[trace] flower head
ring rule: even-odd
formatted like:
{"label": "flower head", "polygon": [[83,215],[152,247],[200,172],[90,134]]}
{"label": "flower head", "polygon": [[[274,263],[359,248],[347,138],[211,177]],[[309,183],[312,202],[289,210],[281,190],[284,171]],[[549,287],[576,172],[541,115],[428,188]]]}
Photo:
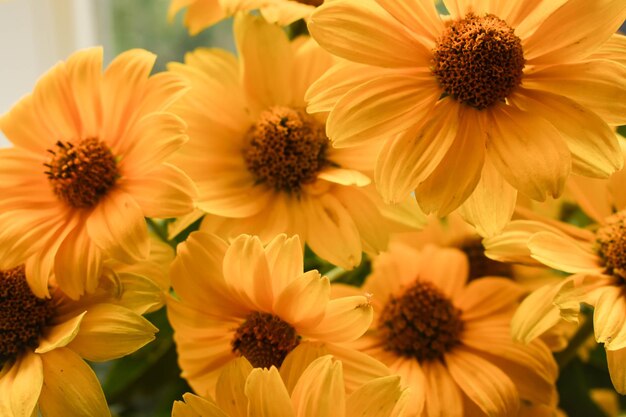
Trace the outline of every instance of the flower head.
{"label": "flower head", "polygon": [[376,166],[375,182],[385,201],[399,201],[413,192],[422,210],[444,216],[456,209],[484,235],[494,235],[510,220],[518,193],[538,201],[559,196],[570,172],[592,177],[606,177],[624,165],[610,125],[625,123],[626,69],[623,64],[624,35],[613,34],[626,18],[626,6],[619,0],[600,3],[577,0],[543,3],[526,0],[502,2],[476,1],[444,1],[450,16],[439,15],[432,0],[338,0],[319,7],[311,17],[308,30],[324,49],[348,61],[340,62],[312,85],[307,94],[309,112],[330,112],[326,131],[335,146],[344,148],[367,142],[382,144]]}
{"label": "flower head", "polygon": [[145,277],[128,273],[123,269],[111,270],[100,277],[99,285],[93,295],[87,295],[75,300],[68,297],[56,286],[51,288],[51,298],[39,298],[32,291],[26,280],[24,266],[19,266],[12,269],[0,271],[0,414],[7,417],[30,416],[38,409],[43,416],[74,415],[110,416],[109,410],[97,377],[83,359],[91,361],[107,361],[132,353],[152,340],[157,329],[140,315],[155,306],[160,300],[160,289]]}
{"label": "flower head", "polygon": [[172,285],[177,296],[168,301],[168,315],[174,329],[181,370],[194,390],[201,395],[212,394],[219,374],[224,366],[238,357],[244,357],[255,367],[267,368],[280,366],[290,352],[300,345],[321,342],[329,345],[356,339],[368,328],[372,317],[372,309],[366,297],[360,295],[330,300],[330,283],[316,271],[303,272],[303,258],[301,245],[297,237],[289,238],[281,234],[264,247],[259,238],[243,235],[237,238],[229,245],[215,236],[197,231],[179,246],[178,255],[171,268]]}
{"label": "flower head", "polygon": [[170,64],[170,70],[187,78],[192,86],[191,91],[172,109],[188,122],[190,139],[173,160],[199,185],[198,216],[207,213],[201,229],[229,238],[245,233],[259,235],[266,243],[278,233],[296,234],[319,256],[348,270],[360,264],[362,251],[375,253],[385,248],[390,231],[411,229],[421,225],[423,218],[414,201],[408,200],[394,207],[385,206],[373,189],[370,178],[375,151],[369,146],[339,151],[332,147],[325,133],[325,116],[305,113],[304,90],[331,65],[331,58],[310,39],[300,38],[290,44],[282,29],[253,16],[238,15],[235,21],[235,35],[240,55],[239,61],[224,51],[201,49],[187,55],[185,64]]}
{"label": "flower head", "polygon": [[3,252],[0,267],[6,269],[25,263],[28,282],[37,296],[48,296],[48,283],[53,278],[67,295],[75,299],[96,289],[104,260],[112,258],[129,264],[148,257],[150,242],[144,217],[173,217],[191,211],[194,186],[183,172],[167,163],[166,159],[186,141],[184,121],[165,110],[188,88],[183,80],[171,73],[150,74],[156,56],[143,50],[128,51],[115,58],[102,74],[102,48],[90,48],[75,53],[65,62],[60,62],[39,80],[33,92],[20,100],[0,121],[0,127],[15,147],[0,150],[0,180],[3,198],[0,202],[0,248]]}
{"label": "flower head", "polygon": [[[406,385],[410,387],[409,415],[448,416],[482,415],[499,416],[516,415],[521,401],[533,404],[554,406],[556,399],[555,383],[557,368],[549,349],[539,340],[528,346],[514,343],[510,336],[510,320],[524,290],[509,279],[494,277],[478,278],[466,284],[469,268],[467,257],[457,249],[428,246],[420,250],[396,242],[374,261],[372,274],[366,280],[363,290],[371,294],[375,315],[369,330],[363,337],[346,345],[368,354],[389,366],[391,371],[400,375]],[[346,295],[355,290],[338,286],[338,293]]]}

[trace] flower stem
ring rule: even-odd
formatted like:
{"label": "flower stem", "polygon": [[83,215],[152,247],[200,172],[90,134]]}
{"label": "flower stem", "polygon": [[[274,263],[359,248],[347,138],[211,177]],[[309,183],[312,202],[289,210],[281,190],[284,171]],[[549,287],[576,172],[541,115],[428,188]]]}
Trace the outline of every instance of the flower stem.
{"label": "flower stem", "polygon": [[593,317],[586,317],[586,319],[572,338],[569,343],[566,349],[560,352],[555,353],[555,359],[560,369],[565,368],[577,355],[579,349],[588,341],[589,337],[593,335]]}

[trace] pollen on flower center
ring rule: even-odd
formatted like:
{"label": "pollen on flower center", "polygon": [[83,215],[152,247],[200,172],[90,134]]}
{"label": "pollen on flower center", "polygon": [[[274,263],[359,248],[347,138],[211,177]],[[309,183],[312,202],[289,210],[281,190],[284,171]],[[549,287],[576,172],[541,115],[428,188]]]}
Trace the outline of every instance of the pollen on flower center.
{"label": "pollen on flower center", "polygon": [[521,83],[525,60],[521,41],[505,21],[493,15],[479,17],[470,13],[464,19],[453,22],[447,27],[434,50],[432,71],[445,93],[458,101],[478,109],[485,109],[504,99]]}
{"label": "pollen on flower center", "polygon": [[382,311],[378,322],[378,329],[385,342],[385,349],[402,356],[416,359],[422,361],[442,359],[444,354],[459,343],[464,324],[461,318],[461,310],[457,309],[432,283],[418,281],[399,296],[391,296]]}
{"label": "pollen on flower center", "polygon": [[0,368],[3,363],[13,360],[26,350],[36,348],[45,327],[49,322],[54,312],[52,307],[51,300],[38,298],[32,292],[25,278],[24,266],[20,266],[9,270],[0,271]]}
{"label": "pollen on flower center", "polygon": [[495,261],[485,256],[485,251],[480,238],[473,238],[462,241],[457,245],[459,249],[465,253],[468,258],[469,264],[469,274],[468,281],[487,276],[495,276],[513,278],[513,273],[512,266],[506,263]]}
{"label": "pollen on flower center", "polygon": [[597,250],[598,254],[603,260],[608,274],[618,276],[626,280],[626,211],[621,211],[608,218],[605,225],[596,231]]}
{"label": "pollen on flower center", "polygon": [[44,164],[47,169],[45,172],[53,188],[54,193],[62,200],[71,206],[77,208],[91,208],[114,186],[119,174],[115,158],[106,144],[95,138],[88,138],[73,142],[66,142],[58,141],[54,149],[47,150],[53,155],[48,163]]}
{"label": "pollen on flower center", "polygon": [[329,141],[325,133],[325,126],[312,116],[307,114],[303,111],[280,106],[276,106],[262,113],[256,123],[247,133],[246,146],[243,151],[244,158],[248,169],[259,183],[264,183],[278,191],[293,192],[298,193],[303,185],[315,181],[318,172],[327,164],[326,155]]}
{"label": "pollen on flower center", "polygon": [[261,368],[280,367],[286,356],[290,352],[299,344],[300,338],[293,327],[276,316],[268,313],[253,312],[247,316],[246,320],[236,331],[235,336],[231,343],[233,352],[244,357],[255,367]]}

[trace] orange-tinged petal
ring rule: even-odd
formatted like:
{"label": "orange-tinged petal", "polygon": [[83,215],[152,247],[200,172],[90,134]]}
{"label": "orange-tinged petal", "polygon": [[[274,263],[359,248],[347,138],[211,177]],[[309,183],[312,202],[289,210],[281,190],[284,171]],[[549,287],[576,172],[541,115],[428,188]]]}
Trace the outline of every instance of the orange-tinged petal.
{"label": "orange-tinged petal", "polygon": [[428,361],[422,364],[426,379],[425,384],[426,394],[425,413],[425,417],[463,417],[462,397],[459,388],[453,380],[444,365],[439,361]]}
{"label": "orange-tinged petal", "polygon": [[77,335],[80,329],[80,325],[86,313],[84,312],[73,317],[65,320],[61,323],[50,326],[47,328],[42,338],[40,339],[38,347],[35,349],[35,353],[42,354],[57,348],[63,347],[70,343]]}
{"label": "orange-tinged petal", "polygon": [[302,108],[306,107],[305,96],[307,89],[329,69],[334,61],[333,57],[325,51],[311,38],[301,37],[298,45],[298,39],[292,44],[292,48],[295,48],[294,54],[292,74],[292,105],[296,107]]}
{"label": "orange-tinged petal", "polygon": [[611,380],[617,392],[623,395],[626,394],[626,368],[623,363],[626,363],[626,349],[622,349],[620,350],[612,350],[606,352],[607,356],[608,366]]}
{"label": "orange-tinged petal", "polygon": [[348,212],[332,194],[324,194],[317,198],[303,197],[303,204],[306,216],[307,225],[306,242],[318,256],[338,266],[348,269],[356,267],[361,261],[361,247],[359,231]]}
{"label": "orange-tinged petal", "polygon": [[241,357],[232,361],[224,367],[217,382],[215,396],[217,405],[230,417],[247,417],[248,401],[245,394],[245,389],[246,380],[253,368],[252,366],[245,358]]}
{"label": "orange-tinged petal", "polygon": [[610,350],[618,350],[626,348],[626,329],[624,325],[626,318],[626,300],[623,293],[623,288],[617,286],[615,287],[608,287],[599,297],[594,306],[594,330],[596,341],[604,344],[605,349]]}
{"label": "orange-tinged petal", "polygon": [[353,185],[359,187],[365,186],[371,183],[371,181],[369,177],[359,171],[341,168],[328,167],[321,170],[317,176],[318,179],[322,179],[333,183],[348,186]]}
{"label": "orange-tinged petal", "polygon": [[417,124],[422,117],[433,107],[441,93],[432,75],[428,73],[414,73],[389,74],[377,77],[353,88],[339,99],[332,110],[327,120],[326,131],[334,146],[343,147],[359,144],[368,140],[388,138],[404,131]]}
{"label": "orange-tinged petal", "polygon": [[59,348],[41,355],[43,366],[44,381],[39,402],[41,413],[46,416],[56,416],[81,415],[97,417],[109,417],[110,413],[100,384],[94,372],[78,355],[68,348]]}
{"label": "orange-tinged petal", "polygon": [[296,2],[286,1],[280,1],[269,2],[264,6],[260,8],[261,15],[269,22],[284,26],[288,25],[298,20],[307,18],[315,9],[315,7],[307,4]]}
{"label": "orange-tinged petal", "polygon": [[88,309],[81,323],[79,332],[69,344],[68,347],[85,359],[92,361],[105,361],[119,358],[134,352],[154,339],[154,334],[159,330],[148,321],[125,307],[112,304],[98,304]]}
{"label": "orange-tinged petal", "polygon": [[532,257],[542,263],[558,270],[571,273],[602,273],[604,268],[600,259],[597,255],[593,253],[590,246],[585,246],[573,239],[564,235],[554,233],[547,231],[534,234],[529,240],[528,245]]}
{"label": "orange-tinged petal", "polygon": [[161,218],[170,218],[186,214],[193,210],[193,199],[196,194],[195,185],[185,173],[175,166],[168,164],[161,164],[138,177],[131,178],[120,185],[128,194],[132,195],[146,217]]}
{"label": "orange-tinged petal", "polygon": [[473,320],[494,315],[503,310],[508,310],[518,302],[523,296],[525,292],[523,288],[515,282],[505,278],[491,277],[483,277],[469,283],[455,301],[455,305],[463,310],[463,320]]}
{"label": "orange-tinged petal", "polygon": [[517,190],[509,184],[497,170],[488,158],[486,159],[483,168],[480,180],[473,192],[460,207],[459,214],[469,223],[473,225],[481,236],[492,236],[498,233],[509,223],[514,211],[517,199]]}
{"label": "orange-tinged petal", "polygon": [[294,411],[289,395],[281,379],[278,371],[274,366],[269,369],[256,368],[249,375],[245,385],[245,393],[249,401],[247,417],[294,417],[297,415]]}
{"label": "orange-tinged petal", "polygon": [[461,251],[455,248],[439,248],[432,246],[428,246],[419,254],[420,260],[420,266],[417,279],[430,282],[437,288],[441,290],[446,297],[453,299],[463,290],[469,275],[469,264],[467,256]]}
{"label": "orange-tinged petal", "polygon": [[[613,214],[614,206],[610,185],[604,180],[573,175],[568,179],[567,188],[580,208],[592,219],[599,224],[603,223],[605,219]],[[622,208],[616,204],[618,211]],[[620,174],[624,171],[621,171],[615,174]],[[614,175],[609,178],[613,179]]]}
{"label": "orange-tinged petal", "polygon": [[266,257],[271,277],[274,294],[278,295],[292,282],[299,277],[304,269],[303,250],[303,246],[298,236],[288,237],[284,233],[277,236],[269,242],[265,249]]}
{"label": "orange-tinged petal", "polygon": [[522,301],[511,321],[511,333],[514,339],[523,343],[528,343],[548,331],[562,320],[559,307],[555,305],[553,301],[561,286],[559,285],[545,285],[534,291]]}
{"label": "orange-tinged petal", "polygon": [[396,375],[387,376],[375,379],[365,384],[347,397],[346,402],[346,417],[363,417],[386,416],[391,416],[397,404],[405,395],[406,390],[403,390],[400,383],[401,378]]}
{"label": "orange-tinged petal", "polygon": [[465,394],[489,416],[509,416],[516,415],[519,405],[519,399],[516,388],[504,372],[486,360],[462,347],[457,347],[452,351],[445,354],[446,363],[451,376]]}
{"label": "orange-tinged petal", "polygon": [[534,114],[547,120],[558,129],[572,154],[572,172],[577,174],[594,177],[605,178],[623,166],[624,160],[618,141],[614,132],[599,116],[577,103],[563,96],[536,90],[519,89],[517,93],[508,98],[518,106]]}
{"label": "orange-tinged petal", "polygon": [[34,96],[31,94],[24,97],[19,101],[4,115],[0,119],[0,128],[6,137],[15,145],[21,148],[25,148],[38,153],[52,146],[55,140],[40,121],[34,110]]}
{"label": "orange-tinged petal", "polygon": [[373,310],[367,297],[363,296],[353,296],[351,297],[344,297],[332,300],[328,304],[325,315],[320,323],[313,329],[307,330],[306,335],[330,342],[343,343],[353,341],[357,339],[365,333],[371,325],[373,317]]}
{"label": "orange-tinged petal", "polygon": [[623,65],[626,65],[626,54],[624,54],[624,50],[626,50],[626,35],[619,33],[614,33],[608,41],[602,44],[602,46],[595,51],[590,57],[592,59],[607,59],[619,62]]}
{"label": "orange-tinged petal", "polygon": [[408,386],[410,394],[409,403],[407,407],[407,416],[412,416],[416,415],[421,416],[425,407],[426,397],[425,399],[426,391],[425,387],[426,381],[424,373],[419,363],[412,358],[400,358],[393,364],[389,366],[393,374],[397,374],[401,376],[403,385]]}
{"label": "orange-tinged petal", "polygon": [[608,39],[620,26],[626,18],[626,4],[621,0],[611,0],[591,2],[584,0],[569,0],[553,13],[545,19],[535,32],[523,41],[524,53],[527,62],[532,65],[540,64],[545,65],[573,61],[587,56]]}
{"label": "orange-tinged petal", "polygon": [[271,310],[283,320],[294,326],[299,332],[310,333],[310,327],[318,325],[324,316],[328,303],[330,291],[330,284],[327,278],[320,276],[319,272],[314,270],[304,273],[290,283],[277,297]]}
{"label": "orange-tinged petal", "polygon": [[308,341],[303,341],[286,356],[280,367],[280,371],[281,377],[290,395],[297,382],[308,366],[315,360],[330,353],[327,348],[328,345],[324,343]]}
{"label": "orange-tinged petal", "polygon": [[472,109],[461,106],[458,115],[458,127],[455,138],[444,156],[429,177],[419,184],[415,191],[415,195],[421,209],[427,214],[437,212],[438,216],[445,216],[460,206],[472,193],[480,180],[485,157],[485,138],[480,114]]}
{"label": "orange-tinged petal", "polygon": [[428,68],[432,55],[428,47],[420,42],[400,23],[387,13],[378,5],[372,2],[363,2],[333,1],[320,7],[312,14],[308,27],[312,37],[324,48],[333,54],[354,62],[383,67],[421,67]]}
{"label": "orange-tinged petal", "polygon": [[75,53],[67,60],[66,65],[69,81],[73,97],[80,122],[80,137],[99,137],[102,121],[103,114],[101,94],[102,82],[103,78],[102,71],[103,50],[101,46],[82,50]]}
{"label": "orange-tinged petal", "polygon": [[398,202],[402,201],[417,188],[418,184],[430,175],[442,159],[454,140],[458,126],[457,122],[458,104],[452,100],[441,100],[428,117],[424,118],[422,122],[416,122],[415,126],[394,138],[388,139],[379,154],[375,174],[375,182],[379,191],[386,202]]}
{"label": "orange-tinged petal", "polygon": [[317,417],[326,417],[332,415],[344,416],[346,411],[345,398],[345,390],[343,380],[343,372],[341,362],[337,361],[333,363],[332,356],[326,355],[313,361],[307,368],[300,378],[293,391],[292,396],[293,409],[294,409],[296,416]]}
{"label": "orange-tinged petal", "polygon": [[376,0],[377,3],[408,29],[426,38],[421,40],[427,47],[434,48],[436,40],[440,37],[445,28],[443,23],[439,16],[434,2],[427,0],[406,0],[402,1],[392,0]]}
{"label": "orange-tinged petal", "polygon": [[172,417],[235,417],[235,416],[226,414],[209,398],[206,399],[189,393],[183,395],[184,402],[180,401],[174,401],[172,412]]}
{"label": "orange-tinged petal", "polygon": [[22,354],[12,365],[4,365],[0,372],[0,415],[8,417],[31,417],[36,414],[36,407],[42,387],[44,375],[40,356],[29,352]]}
{"label": "orange-tinged petal", "polygon": [[388,367],[378,360],[367,354],[351,348],[345,347],[341,344],[333,344],[329,343],[324,345],[326,348],[326,353],[331,353],[336,360],[341,362],[343,370],[346,393],[350,394],[370,381],[374,379],[389,376],[391,373]]}
{"label": "orange-tinged petal", "polygon": [[87,232],[96,245],[104,252],[114,258],[126,263],[131,263],[148,257],[150,248],[147,228],[141,208],[131,195],[119,190],[115,190],[108,193],[98,204],[92,212],[86,222]]}
{"label": "orange-tinged petal", "polygon": [[596,59],[583,62],[562,65],[542,66],[532,69],[525,74],[523,83],[525,88],[545,91],[555,94],[565,96],[599,115],[603,120],[611,125],[620,125],[626,123],[626,83],[622,80],[626,79],[626,67],[616,62],[602,59]]}
{"label": "orange-tinged petal", "polygon": [[[278,26],[269,24],[259,17],[246,14],[240,14],[235,18],[234,29],[236,42],[240,57],[240,63],[242,70],[242,82],[249,99],[257,111],[276,105],[288,105],[291,100],[291,91],[289,87],[291,83],[292,55],[290,45],[286,35]],[[265,45],[271,45],[271,48],[260,48]]]}

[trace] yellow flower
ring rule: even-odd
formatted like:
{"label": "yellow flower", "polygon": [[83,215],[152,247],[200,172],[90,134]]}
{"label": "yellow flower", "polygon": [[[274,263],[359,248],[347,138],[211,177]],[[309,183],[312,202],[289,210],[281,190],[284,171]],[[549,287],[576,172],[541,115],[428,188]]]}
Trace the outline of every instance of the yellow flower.
{"label": "yellow flower", "polygon": [[288,238],[284,235],[279,235],[264,247],[258,238],[244,235],[234,239],[230,245],[213,235],[197,231],[178,247],[178,253],[171,269],[171,282],[177,298],[168,299],[168,316],[172,325],[183,377],[187,379],[194,391],[201,395],[212,395],[219,373],[225,365],[240,356],[244,356],[254,367],[280,366],[287,355],[296,347],[317,342],[326,343],[330,353],[342,358],[347,355],[351,358],[359,355],[340,348],[332,349],[332,344],[354,340],[366,331],[372,318],[372,310],[367,298],[361,295],[330,300],[330,283],[316,271],[303,272],[303,257],[301,244],[298,237]]}
{"label": "yellow flower", "polygon": [[360,417],[365,415],[373,417],[402,417],[408,396],[406,390],[401,389],[398,376],[390,376],[371,380],[346,397],[344,388],[342,363],[327,355],[313,361],[302,373],[292,390],[284,383],[278,370],[273,366],[268,369],[255,369],[243,358],[238,359],[227,366],[220,377],[219,387],[215,400],[209,397],[203,398],[190,394],[183,395],[185,402],[178,401],[174,403],[172,417],[234,417],[250,415],[260,415],[268,417]]}
{"label": "yellow flower", "polygon": [[[612,381],[618,393],[626,393],[626,325],[626,299],[624,283],[626,276],[626,187],[626,175],[618,173],[602,184],[577,179],[571,186],[576,190],[582,208],[596,223],[590,230],[548,219],[512,221],[500,235],[484,240],[487,256],[500,261],[544,265],[573,275],[559,283],[541,287],[524,300],[511,323],[514,336],[524,342],[531,341],[564,319],[577,324],[581,302],[595,307],[593,319],[595,339],[605,347]],[[619,211],[612,214],[613,208]]]}
{"label": "yellow flower", "polygon": [[188,27],[190,34],[194,35],[206,28],[239,11],[249,11],[258,9],[263,17],[269,22],[287,25],[297,20],[309,17],[316,7],[321,5],[324,0],[172,0],[168,12],[168,17],[171,21],[178,12],[187,7],[184,19],[184,25]]}
{"label": "yellow flower", "polygon": [[[552,407],[556,404],[555,382],[557,374],[557,368],[550,351],[542,342],[536,341],[529,345],[515,344],[510,335],[510,320],[524,290],[511,280],[497,277],[483,277],[466,284],[469,268],[467,257],[457,249],[428,246],[420,251],[402,244],[396,244],[374,261],[372,274],[367,279],[362,290],[370,294],[375,314],[369,331],[361,338],[345,346],[368,354],[389,366],[391,372],[399,374],[411,391],[409,416],[511,416],[517,413],[521,402]],[[338,286],[332,290],[339,294],[348,295],[356,290],[343,286]]]}
{"label": "yellow flower", "polygon": [[[160,291],[154,284],[150,291],[150,280],[118,270],[103,274],[98,287],[93,295],[86,295],[77,300],[70,299],[57,287],[51,287],[51,298],[38,298],[31,290],[26,280],[24,267],[20,266],[12,269],[0,271],[0,416],[12,417],[37,415],[36,409],[44,416],[111,416],[97,377],[83,359],[91,361],[107,361],[132,353],[154,339],[154,333],[159,330],[139,315],[153,307]],[[138,288],[142,288],[144,293],[131,293]]]}
{"label": "yellow flower", "polygon": [[309,31],[322,47],[348,61],[337,64],[310,88],[307,94],[309,112],[330,111],[326,129],[335,147],[347,147],[369,141],[383,144],[376,164],[376,183],[385,201],[398,201],[413,192],[423,211],[443,216],[460,207],[460,213],[484,235],[496,234],[510,220],[518,192],[537,201],[560,195],[569,172],[594,177],[606,177],[623,165],[611,126],[626,123],[626,67],[624,63],[626,37],[614,33],[626,17],[626,4],[621,0],[598,2],[579,0],[540,2],[529,0],[494,1],[480,0],[444,0],[450,16],[439,16],[432,0],[342,0],[323,5],[310,16]]}
{"label": "yellow flower", "polygon": [[423,219],[415,202],[410,199],[396,207],[386,207],[370,183],[369,172],[373,171],[375,151],[369,145],[355,149],[339,150],[331,147],[324,130],[325,117],[308,115],[304,111],[304,90],[331,65],[331,58],[310,39],[300,38],[291,44],[280,27],[265,22],[259,17],[240,15],[235,19],[235,35],[241,61],[224,51],[203,49],[187,55],[185,64],[171,64],[171,71],[186,77],[192,85],[191,92],[171,109],[188,122],[190,139],[175,157],[174,162],[187,172],[199,187],[197,207],[208,214],[201,228],[228,238],[244,233],[257,234],[265,243],[280,233],[297,234],[317,255],[337,265],[348,269],[360,264],[362,251],[377,252],[386,248],[389,231],[421,226]]}
{"label": "yellow flower", "polygon": [[184,121],[165,110],[188,88],[182,79],[170,72],[149,76],[156,57],[145,50],[132,50],[119,55],[102,74],[102,48],[90,48],[75,53],[65,62],[58,63],[39,80],[32,93],[21,99],[0,121],[0,127],[15,147],[0,150],[0,183],[3,189],[0,204],[0,268],[7,269],[25,263],[27,279],[35,294],[41,297],[48,295],[48,283],[52,276],[67,295],[75,299],[97,287],[104,258],[113,258],[128,264],[148,257],[150,243],[144,217],[174,217],[191,211],[194,186],[183,172],[164,161],[187,140]]}

